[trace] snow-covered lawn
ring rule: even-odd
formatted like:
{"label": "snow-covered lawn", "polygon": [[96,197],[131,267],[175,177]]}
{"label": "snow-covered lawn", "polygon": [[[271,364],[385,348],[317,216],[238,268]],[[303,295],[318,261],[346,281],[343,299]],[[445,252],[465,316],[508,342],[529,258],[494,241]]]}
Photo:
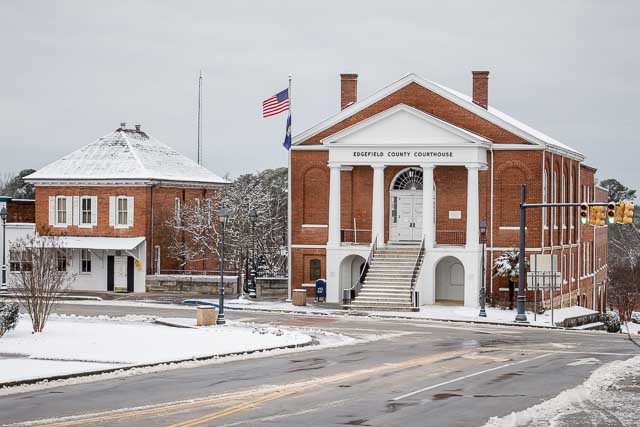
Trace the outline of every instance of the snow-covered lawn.
{"label": "snow-covered lawn", "polygon": [[270,327],[256,327],[229,321],[227,325],[195,328],[196,319],[180,319],[179,323],[190,323],[194,328],[180,328],[156,324],[147,316],[128,316],[124,318],[109,318],[105,316],[94,318],[52,315],[42,334],[32,334],[30,320],[25,316],[21,316],[18,326],[0,339],[0,383],[14,381],[136,365],[167,362],[241,352],[251,351],[309,343],[312,339],[309,335],[289,330]]}

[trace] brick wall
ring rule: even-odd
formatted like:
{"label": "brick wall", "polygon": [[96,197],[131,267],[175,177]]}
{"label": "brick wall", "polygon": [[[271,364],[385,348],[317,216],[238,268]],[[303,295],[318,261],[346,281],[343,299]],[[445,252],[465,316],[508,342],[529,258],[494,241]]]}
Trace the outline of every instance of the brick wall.
{"label": "brick wall", "polygon": [[[150,212],[149,188],[144,186],[110,187],[104,186],[36,186],[35,216],[36,228],[39,233],[53,235],[95,236],[108,237],[129,237],[146,236]],[[83,228],[73,225],[65,227],[53,227],[49,225],[49,196],[97,196],[97,226],[92,228]],[[125,196],[134,197],[134,222],[132,227],[126,228],[115,228],[109,225],[109,196]]]}
{"label": "brick wall", "polygon": [[[195,198],[204,199],[211,196],[214,189],[195,189],[161,186],[125,186],[121,187],[111,186],[36,186],[35,221],[38,233],[48,235],[63,235],[109,237],[145,237],[147,244],[147,272],[151,273],[154,268],[154,246],[161,245],[161,270],[179,270],[178,261],[171,256],[168,246],[169,237],[172,232],[166,225],[167,218],[174,214],[175,200],[177,196],[183,203],[194,203]],[[65,227],[53,227],[49,225],[49,196],[97,196],[97,227],[85,228],[73,225]],[[109,225],[109,196],[127,196],[134,197],[134,222],[131,228],[116,228]],[[185,266],[188,270],[218,270],[218,259],[213,255],[205,259]]]}
{"label": "brick wall", "polygon": [[7,211],[7,223],[35,223],[35,200],[25,200],[15,199],[8,202],[6,207]]}
{"label": "brick wall", "polygon": [[305,141],[302,145],[310,145],[319,144],[322,139],[339,131],[398,104],[403,103],[442,119],[450,123],[483,136],[497,143],[527,143],[526,141],[448,100],[415,83],[411,83],[350,117],[314,136]]}

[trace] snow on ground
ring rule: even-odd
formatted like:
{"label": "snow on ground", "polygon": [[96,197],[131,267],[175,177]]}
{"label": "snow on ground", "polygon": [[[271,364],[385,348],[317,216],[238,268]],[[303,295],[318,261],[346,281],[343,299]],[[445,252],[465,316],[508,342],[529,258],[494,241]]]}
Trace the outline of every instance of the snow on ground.
{"label": "snow on ground", "polygon": [[628,326],[628,330],[631,335],[640,335],[640,324],[635,323],[631,322],[627,322],[625,326],[624,322],[621,327],[622,328],[622,332],[627,332],[627,328]]}
{"label": "snow on ground", "polygon": [[[23,315],[16,329],[8,332],[0,341],[0,383],[19,380],[61,375],[77,372],[84,372],[142,364],[159,363],[294,345],[308,344],[312,339],[309,335],[291,330],[268,327],[257,327],[229,321],[227,325],[195,328],[178,328],[156,324],[147,316],[127,316],[123,318],[110,318],[103,316],[96,318],[52,315],[43,333],[32,334],[30,319]],[[188,319],[192,323],[195,327],[195,319]]]}
{"label": "snow on ground", "polygon": [[[421,307],[419,312],[395,312],[391,311],[367,312],[367,314],[382,317],[404,317],[426,319],[513,324],[517,313],[517,309],[509,310],[498,308],[486,307],[487,318],[479,317],[479,308],[449,305],[429,305]],[[225,300],[225,308],[232,310],[248,310],[286,312],[306,314],[346,314],[350,311],[317,306],[312,303],[306,306],[294,306],[291,302],[279,301],[258,301],[247,298]],[[152,301],[106,301],[65,301],[64,304],[93,305],[106,305],[138,307],[147,307],[151,305],[160,305]],[[555,324],[567,318],[595,313],[597,312],[581,306],[573,306],[554,310],[553,318]],[[527,311],[528,324],[551,327],[551,310],[547,310],[542,314],[534,315],[534,312]],[[204,304],[218,306],[218,299],[199,299],[195,298],[186,301],[193,301],[190,305],[179,305],[161,304],[166,307],[193,310],[193,305]]]}
{"label": "snow on ground", "polygon": [[[499,323],[513,324],[518,310],[509,310],[498,308],[486,307],[487,318],[479,317],[479,308],[450,305],[429,305],[421,307],[419,312],[370,311],[368,314],[381,317],[404,317],[443,320],[464,321]],[[348,312],[344,310],[334,310],[311,305],[307,306],[295,306],[288,302],[281,301],[273,302],[256,301],[244,298],[225,301],[225,307],[249,310],[284,311],[307,313],[344,314]],[[567,318],[596,313],[596,311],[581,306],[572,306],[559,309],[555,309],[553,315],[553,322],[557,323]],[[530,324],[541,326],[551,326],[551,309],[535,316],[533,312],[527,312],[527,317]],[[217,300],[203,299],[191,300],[210,304],[217,304]]]}
{"label": "snow on ground", "polygon": [[[443,320],[466,321],[498,323],[510,324],[514,323],[517,310],[509,310],[497,308],[486,307],[487,318],[479,317],[479,308],[459,306],[439,305],[421,306],[420,312],[371,312],[370,314],[383,317],[389,316],[392,317],[397,316],[417,318],[425,318]],[[554,323],[557,323],[569,317],[572,317],[595,313],[597,312],[587,308],[575,306],[559,309],[555,309],[553,315]],[[534,315],[534,312],[526,312],[529,324],[541,326],[552,326],[551,321],[551,311],[547,310],[542,314]]]}
{"label": "snow on ground", "polygon": [[[541,426],[604,425],[622,425],[627,426],[638,425],[638,414],[637,410],[638,402],[637,382],[640,375],[640,355],[623,361],[616,361],[605,365],[595,370],[584,383],[572,389],[566,390],[554,398],[522,411],[512,413],[504,417],[493,417],[486,423],[484,427]],[[614,413],[616,419],[611,419]]]}
{"label": "snow on ground", "polygon": [[[0,388],[0,396],[39,391],[69,385],[90,383],[107,380],[155,373],[178,369],[198,368],[215,364],[295,353],[303,352],[311,350],[318,351],[338,347],[391,338],[405,334],[396,332],[388,333],[381,332],[364,336],[359,334],[357,338],[336,333],[316,330],[311,328],[296,328],[296,330],[311,335],[313,339],[319,341],[317,345],[293,348],[285,348],[241,354],[219,358],[215,358],[177,362],[171,362],[155,365],[129,368],[83,376],[75,376],[67,379],[49,380],[41,381],[36,383]],[[4,370],[3,360],[0,354],[0,371]],[[107,318],[106,320],[118,321],[124,318]],[[124,320],[141,317],[139,316],[126,316]],[[173,322],[176,319],[164,319]],[[181,317],[180,322],[185,321]]]}

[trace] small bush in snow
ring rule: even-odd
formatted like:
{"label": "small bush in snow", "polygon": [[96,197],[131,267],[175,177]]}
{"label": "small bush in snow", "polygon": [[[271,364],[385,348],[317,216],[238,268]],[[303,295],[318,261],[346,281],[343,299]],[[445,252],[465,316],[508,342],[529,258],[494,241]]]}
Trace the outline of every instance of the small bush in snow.
{"label": "small bush in snow", "polygon": [[621,325],[620,318],[617,312],[609,311],[603,315],[603,322],[605,325],[607,332],[615,333],[620,331]]}
{"label": "small bush in snow", "polygon": [[0,338],[8,331],[15,328],[17,324],[19,315],[19,307],[18,303],[10,302],[6,303],[4,302],[0,302]]}
{"label": "small bush in snow", "polygon": [[632,312],[631,317],[631,321],[634,323],[640,323],[640,312]]}

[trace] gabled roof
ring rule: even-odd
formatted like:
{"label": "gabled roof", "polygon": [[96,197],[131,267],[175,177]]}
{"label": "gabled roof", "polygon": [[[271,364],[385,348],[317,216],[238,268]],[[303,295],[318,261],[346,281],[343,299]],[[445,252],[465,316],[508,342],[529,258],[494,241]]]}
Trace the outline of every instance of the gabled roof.
{"label": "gabled roof", "polygon": [[[384,123],[385,119],[393,116],[397,116],[403,113],[418,120],[418,121],[432,125],[437,128],[458,136],[466,141],[481,144],[490,144],[491,141],[481,136],[468,131],[411,106],[401,103],[361,121],[321,140],[325,144],[330,144],[346,137],[357,133],[377,123]],[[405,141],[399,140],[398,143],[405,143],[414,144],[418,141]]]}
{"label": "gabled roof", "polygon": [[65,181],[88,180],[92,181],[111,180],[158,181],[205,184],[225,184],[227,181],[146,133],[139,130],[120,128],[46,166],[25,178],[28,182]]}
{"label": "gabled roof", "polygon": [[542,146],[580,160],[584,160],[584,155],[576,150],[535,129],[528,126],[491,106],[487,110],[474,103],[471,97],[421,77],[413,73],[410,73],[362,100],[347,107],[333,116],[294,136],[292,145],[298,145],[315,135],[337,124],[360,111],[379,101],[402,88],[412,83],[419,85],[466,109],[471,112],[533,144]]}

